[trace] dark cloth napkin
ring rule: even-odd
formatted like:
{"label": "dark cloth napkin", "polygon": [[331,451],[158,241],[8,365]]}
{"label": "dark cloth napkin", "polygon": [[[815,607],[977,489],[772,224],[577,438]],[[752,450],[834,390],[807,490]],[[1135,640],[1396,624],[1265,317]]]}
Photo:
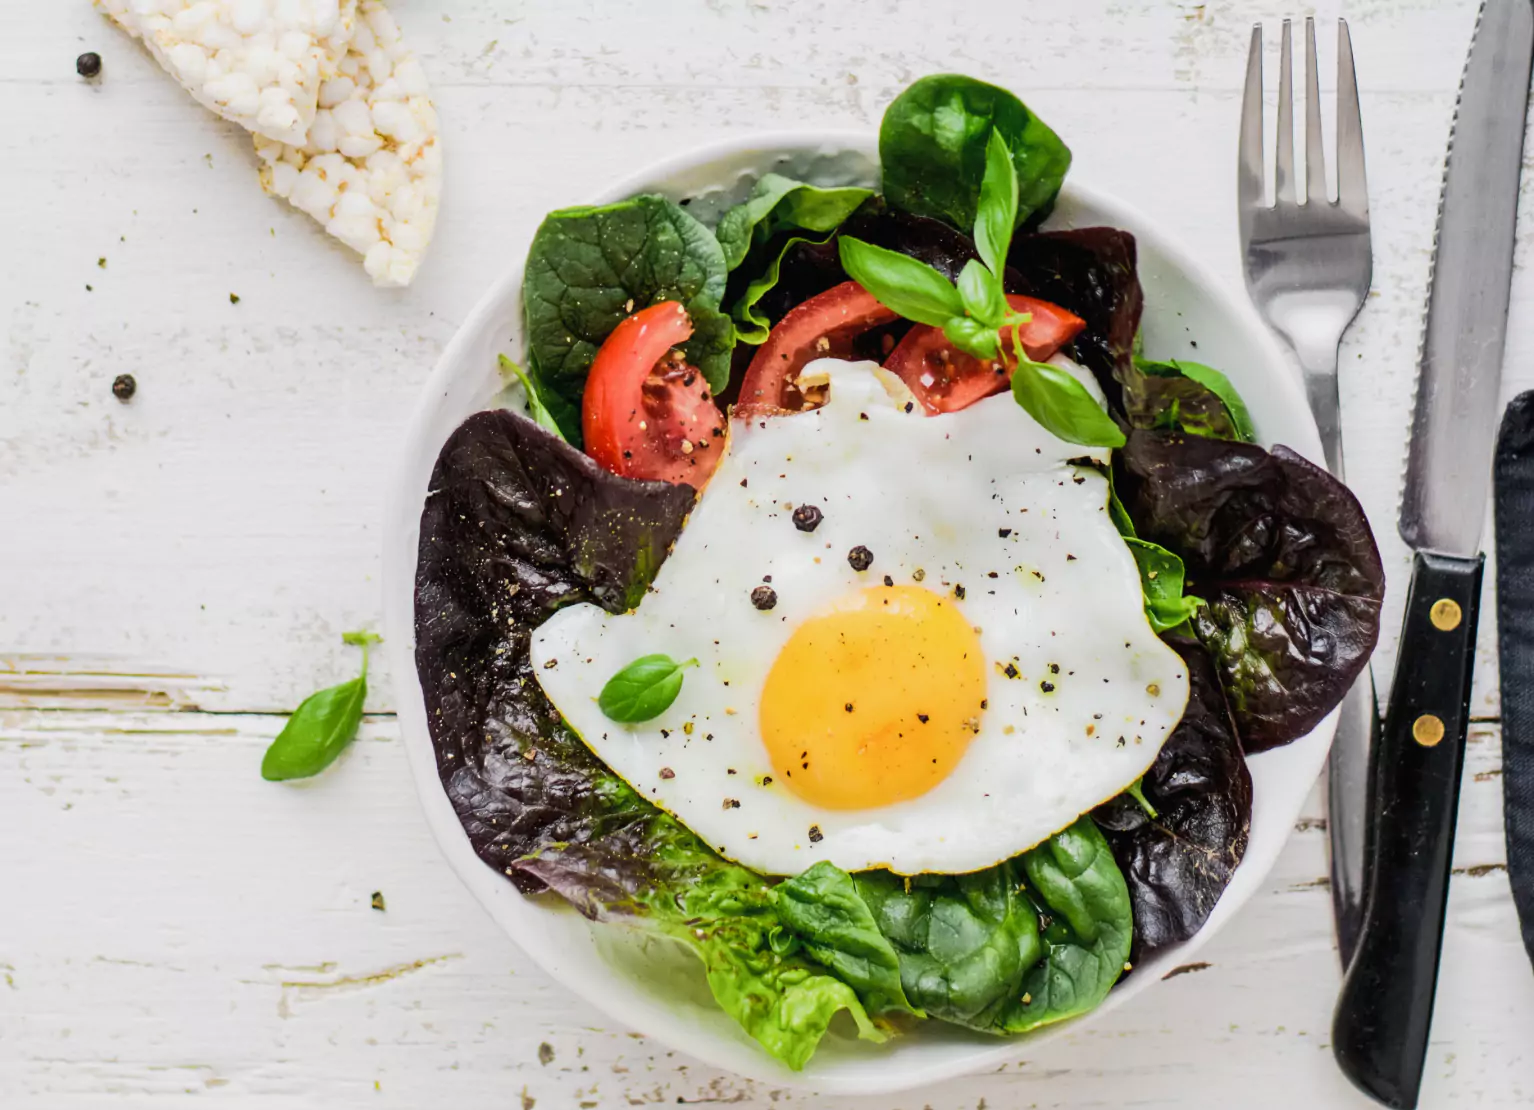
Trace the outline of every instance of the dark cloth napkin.
{"label": "dark cloth napkin", "polygon": [[1494,497],[1500,677],[1503,729],[1503,781],[1508,872],[1526,950],[1534,961],[1534,390],[1518,396],[1507,409],[1500,430],[1494,466]]}

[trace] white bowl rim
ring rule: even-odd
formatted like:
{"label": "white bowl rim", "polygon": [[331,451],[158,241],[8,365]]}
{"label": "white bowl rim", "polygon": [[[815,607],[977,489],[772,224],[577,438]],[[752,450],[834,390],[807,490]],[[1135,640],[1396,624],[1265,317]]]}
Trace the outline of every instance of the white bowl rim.
{"label": "white bowl rim", "polygon": [[[519,257],[490,285],[458,328],[429,375],[408,423],[400,463],[390,481],[384,530],[383,577],[387,642],[402,738],[425,818],[444,856],[481,905],[545,973],[614,1019],[702,1062],[778,1086],[795,1087],[828,1095],[872,1095],[897,1093],[992,1068],[1034,1052],[1039,1043],[1115,1009],[1158,981],[1169,964],[1187,961],[1259,888],[1276,859],[1296,813],[1286,816],[1284,835],[1258,843],[1259,818],[1254,803],[1253,836],[1244,859],[1204,926],[1191,938],[1154,956],[1092,1012],[1023,1037],[978,1043],[970,1053],[916,1066],[885,1056],[876,1075],[815,1074],[813,1059],[805,1072],[790,1072],[757,1048],[760,1060],[743,1057],[733,1044],[698,1042],[696,1030],[663,1021],[621,994],[603,990],[588,968],[564,959],[560,951],[530,946],[514,934],[504,912],[506,892],[534,907],[476,855],[441,786],[414,657],[414,586],[417,529],[425,486],[418,479],[417,448],[426,448],[434,461],[442,442],[427,442],[436,408],[474,336],[521,290],[523,265]],[[1105,215],[1109,224],[1131,230],[1216,299],[1218,311],[1253,347],[1252,364],[1270,375],[1292,428],[1284,443],[1311,460],[1321,460],[1321,445],[1298,374],[1249,302],[1138,210],[1072,175],[1061,195]],[[611,203],[708,164],[747,154],[822,149],[862,153],[877,159],[876,145],[864,131],[817,130],[753,133],[701,144],[655,162],[602,190],[589,204]],[[1307,786],[1319,775],[1337,723],[1335,711],[1307,735],[1285,748],[1258,756],[1266,768],[1273,756],[1285,756],[1285,777],[1303,776]]]}

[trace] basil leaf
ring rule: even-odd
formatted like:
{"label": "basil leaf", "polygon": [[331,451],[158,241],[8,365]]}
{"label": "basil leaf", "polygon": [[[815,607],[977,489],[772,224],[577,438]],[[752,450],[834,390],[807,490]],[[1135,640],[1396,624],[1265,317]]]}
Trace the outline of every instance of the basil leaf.
{"label": "basil leaf", "polygon": [[1054,132],[1007,90],[960,75],[933,75],[915,82],[890,104],[881,123],[879,145],[884,194],[893,206],[914,214],[939,218],[964,231],[975,226],[990,134],[998,131],[1009,149],[1020,189],[1015,223],[1020,224],[1048,212],[1070,166],[1070,151]]}
{"label": "basil leaf", "polygon": [[362,670],[357,678],[317,692],[306,698],[291,715],[264,755],[261,767],[261,776],[268,781],[281,781],[311,777],[328,767],[354,738],[361,721],[367,689],[368,646],[381,641],[375,633],[349,632],[342,637],[344,643],[363,648]]}
{"label": "basil leaf", "polygon": [[653,654],[639,657],[616,673],[604,686],[598,698],[599,709],[610,719],[622,723],[643,722],[657,717],[674,702],[681,689],[684,669],[698,665],[696,657],[679,664],[666,654]]}
{"label": "basil leaf", "polygon": [[999,280],[980,261],[972,259],[965,264],[959,276],[957,287],[966,311],[972,317],[992,330],[999,328],[1008,314],[1009,309]]}
{"label": "basil leaf", "polygon": [[1014,398],[1046,431],[1069,443],[1091,446],[1122,447],[1126,441],[1124,435],[1083,384],[1068,372],[1052,365],[1024,360],[1014,371],[1011,384]]}
{"label": "basil leaf", "polygon": [[986,267],[999,278],[1002,273],[1016,223],[1019,194],[1017,175],[1006,142],[993,127],[987,142],[985,156],[985,173],[981,184],[974,230],[976,248]]}
{"label": "basil leaf", "polygon": [[931,267],[907,255],[876,246],[847,236],[838,239],[840,261],[849,276],[860,284],[881,303],[904,318],[940,328],[954,317],[964,316],[964,306],[958,291],[950,280]]}
{"label": "basil leaf", "polygon": [[[528,375],[518,364],[503,354],[498,357],[503,380],[507,380],[508,407],[516,410],[518,399],[526,411],[526,415],[541,427],[563,438],[559,425],[541,398],[536,387]],[[520,398],[515,396],[515,391],[518,386],[521,392]]]}
{"label": "basil leaf", "polygon": [[1125,541],[1136,561],[1140,574],[1147,618],[1157,634],[1178,628],[1195,616],[1203,602],[1200,598],[1184,594],[1185,566],[1179,556],[1152,542],[1128,536]]}
{"label": "basil leaf", "polygon": [[875,1014],[892,1010],[917,1014],[902,989],[900,960],[889,940],[880,932],[870,908],[859,893],[852,876],[825,860],[777,886],[778,911],[785,924],[797,934],[807,952],[855,989],[868,1012]]}
{"label": "basil leaf", "polygon": [[568,441],[579,446],[581,403],[586,376],[598,349],[619,322],[638,309],[671,299],[683,304],[695,331],[683,350],[716,392],[727,386],[734,338],[729,319],[720,309],[727,279],[723,252],[712,233],[673,201],[654,195],[643,195],[613,204],[570,208],[550,213],[536,232],[529,252],[523,289],[530,374]]}
{"label": "basil leaf", "polygon": [[1000,354],[1000,338],[995,328],[986,326],[971,317],[953,317],[943,327],[944,334],[956,347],[977,358],[989,360],[998,358]]}
{"label": "basil leaf", "polygon": [[759,179],[747,200],[725,212],[716,228],[715,235],[722,249],[727,270],[732,271],[741,266],[754,246],[764,245],[775,235],[785,231],[831,232],[874,193],[870,189],[855,187],[822,188],[769,172]]}

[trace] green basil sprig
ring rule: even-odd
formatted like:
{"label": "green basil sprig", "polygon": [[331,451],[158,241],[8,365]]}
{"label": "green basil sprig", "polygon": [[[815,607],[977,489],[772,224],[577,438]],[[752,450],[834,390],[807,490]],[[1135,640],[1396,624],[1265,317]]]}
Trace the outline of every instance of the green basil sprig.
{"label": "green basil sprig", "polygon": [[1021,329],[1032,316],[1012,310],[1005,297],[1003,279],[1006,257],[1018,216],[1019,190],[1016,169],[1005,139],[993,128],[985,149],[985,168],[975,217],[974,238],[980,258],[966,263],[956,284],[932,267],[913,258],[846,236],[839,238],[839,257],[846,272],[883,304],[904,318],[941,329],[953,346],[983,360],[1000,358],[1003,330],[1010,328],[1016,366],[1012,380],[1014,398],[1044,428],[1066,442],[1092,446],[1120,447],[1125,436],[1082,383],[1066,371],[1028,359],[1021,344]]}
{"label": "green basil sprig", "polygon": [[311,777],[329,766],[355,737],[362,717],[367,688],[368,646],[381,642],[381,637],[369,632],[347,632],[342,637],[344,643],[362,648],[362,670],[357,678],[312,694],[299,705],[265,753],[261,767],[261,776],[268,781],[281,781]]}
{"label": "green basil sprig", "polygon": [[605,684],[598,697],[599,708],[609,719],[622,723],[642,722],[655,718],[672,705],[681,690],[685,669],[699,665],[696,657],[679,663],[666,654],[652,654],[637,658],[619,671]]}

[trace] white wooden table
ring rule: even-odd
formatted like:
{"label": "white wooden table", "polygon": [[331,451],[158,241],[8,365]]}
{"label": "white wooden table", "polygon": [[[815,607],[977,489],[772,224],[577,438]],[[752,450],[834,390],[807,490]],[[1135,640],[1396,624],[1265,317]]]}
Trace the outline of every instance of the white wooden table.
{"label": "white wooden table", "polygon": [[[1069,140],[1081,174],[1132,199],[1238,283],[1232,191],[1236,114],[1250,22],[1286,14],[1256,0],[887,0],[854,4],[796,0],[395,0],[396,15],[431,76],[448,146],[447,193],[433,254],[409,292],[374,291],[354,258],[257,186],[249,138],[201,109],[83,0],[0,1],[0,443],[0,1107],[164,1106],[187,1096],[230,1107],[556,1108],[727,1102],[750,1108],[831,1104],[716,1073],[614,1024],[546,979],[480,911],[441,860],[418,810],[381,666],[360,740],[330,773],[296,787],[262,782],[259,755],[301,696],[355,668],[339,633],[379,622],[379,516],[401,429],[429,368],[486,283],[518,254],[540,215],[667,151],[727,134],[796,126],[873,128],[892,93],[923,72],[960,69],[1013,87]],[[1261,895],[1176,979],[1101,1022],[990,1074],[902,1097],[835,1103],[850,1108],[1365,1106],[1333,1069],[1327,1031],[1339,971],[1332,941],[1319,791]],[[1349,4],[1364,104],[1376,247],[1375,292],[1345,347],[1343,393],[1350,465],[1398,585],[1408,564],[1392,524],[1441,161],[1474,0],[1358,0]],[[1450,916],[1423,1106],[1525,1106],[1534,1100],[1534,977],[1519,943],[1503,865],[1494,633],[1486,614]],[[1534,383],[1534,279],[1521,269],[1514,290],[1507,393]],[[1388,682],[1401,597],[1396,587],[1376,668]],[[72,60],[87,49],[106,59],[99,84],[77,79]],[[124,406],[109,391],[117,373],[134,373],[139,394]],[[1519,239],[1520,264],[1534,241],[1534,218]]]}

